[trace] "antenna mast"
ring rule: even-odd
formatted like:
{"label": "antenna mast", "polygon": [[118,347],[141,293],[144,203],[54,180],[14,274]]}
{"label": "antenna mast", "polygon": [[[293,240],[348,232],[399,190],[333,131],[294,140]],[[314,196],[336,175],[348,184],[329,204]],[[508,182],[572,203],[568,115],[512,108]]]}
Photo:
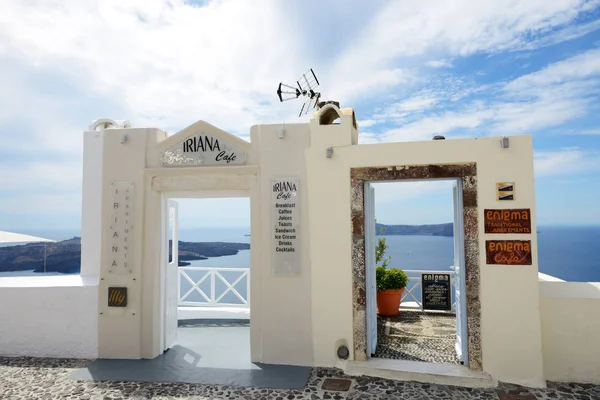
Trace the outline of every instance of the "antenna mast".
{"label": "antenna mast", "polygon": [[302,75],[296,82],[297,86],[294,86],[283,83],[279,83],[277,94],[281,102],[299,98],[300,96],[307,97],[302,107],[298,116],[306,115],[309,111],[318,107],[322,107],[325,103],[319,101],[321,96],[321,92],[316,92],[315,89],[320,84],[312,68],[308,72]]}

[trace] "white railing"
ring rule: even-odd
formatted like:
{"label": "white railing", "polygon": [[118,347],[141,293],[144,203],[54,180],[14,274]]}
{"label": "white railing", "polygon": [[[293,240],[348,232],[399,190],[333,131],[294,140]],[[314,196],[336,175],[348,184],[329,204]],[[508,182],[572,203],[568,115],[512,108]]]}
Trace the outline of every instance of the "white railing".
{"label": "white railing", "polygon": [[[423,310],[422,300],[420,296],[415,296],[416,293],[421,293],[421,274],[450,274],[451,284],[450,283],[451,297],[453,299],[455,280],[455,273],[452,266],[449,271],[431,270],[403,270],[409,278],[409,282],[403,294],[400,307],[402,309],[418,309]],[[452,301],[451,312],[455,312],[456,308],[456,301]]]}
{"label": "white railing", "polygon": [[[213,307],[232,306],[244,308],[249,308],[250,304],[250,269],[246,268],[222,268],[200,267],[187,266],[185,267],[179,267],[179,306],[196,306]],[[232,293],[241,302],[228,302],[222,301],[228,293]],[[190,295],[197,293],[201,296],[202,301],[193,301],[189,300]],[[184,292],[182,289],[182,280],[191,283],[191,288]],[[219,294],[216,289],[217,282],[221,282],[225,285],[225,289]],[[223,273],[237,273],[231,282],[223,276]],[[200,286],[208,280],[210,284],[207,292]],[[190,274],[192,271],[196,271],[198,275],[193,278]],[[243,278],[247,276],[245,284],[241,284]],[[240,290],[245,293],[241,295]]]}

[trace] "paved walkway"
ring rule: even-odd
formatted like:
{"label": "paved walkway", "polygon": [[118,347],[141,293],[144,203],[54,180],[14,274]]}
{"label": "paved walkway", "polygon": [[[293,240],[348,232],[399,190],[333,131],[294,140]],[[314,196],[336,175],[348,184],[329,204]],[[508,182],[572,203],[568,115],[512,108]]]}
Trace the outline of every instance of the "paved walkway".
{"label": "paved walkway", "polygon": [[435,312],[426,312],[407,310],[402,310],[397,317],[384,317],[378,316],[378,342],[375,357],[390,359],[399,359],[411,361],[418,361],[453,364],[459,364],[455,351],[456,333],[456,316],[452,314],[447,314]]}
{"label": "paved walkway", "polygon": [[[550,384],[548,389],[536,390],[504,386],[500,389],[476,389],[393,381],[364,377],[348,378],[335,369],[314,369],[306,388],[299,390],[277,390],[184,384],[171,384],[128,382],[88,382],[74,381],[68,378],[76,369],[86,366],[91,360],[15,358],[0,357],[0,400],[23,399],[31,400],[78,399],[82,400],[151,399],[155,400],[178,399],[198,400],[215,399],[256,399],[281,400],[304,399],[316,400],[321,399],[391,399],[422,399],[467,400],[474,399],[517,400],[582,399],[589,400],[600,399],[600,386],[570,384],[562,385]],[[348,392],[339,392],[325,391],[320,388],[324,380],[331,377],[352,379],[352,386]]]}

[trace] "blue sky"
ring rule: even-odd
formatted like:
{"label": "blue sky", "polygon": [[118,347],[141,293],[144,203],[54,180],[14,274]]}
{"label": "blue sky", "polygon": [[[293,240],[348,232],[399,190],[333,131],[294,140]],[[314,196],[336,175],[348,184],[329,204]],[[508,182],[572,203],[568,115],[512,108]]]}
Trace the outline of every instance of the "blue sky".
{"label": "blue sky", "polygon": [[[311,67],[317,72],[325,96],[357,111],[361,143],[426,140],[438,133],[450,138],[533,134],[535,151],[537,217],[539,224],[600,224],[600,5],[597,0],[389,1],[355,2],[332,0],[326,2],[137,0],[125,2],[118,0],[4,0],[0,17],[0,172],[0,229],[76,228],[80,227],[82,132],[96,118],[129,119],[134,126],[155,126],[173,133],[202,118],[247,140],[251,124],[297,122],[297,104],[279,104],[274,90],[279,81],[291,81]],[[451,194],[443,184],[378,187],[377,206],[389,223],[422,223],[447,222],[451,217],[445,202]],[[225,215],[228,226],[244,225],[247,217],[244,205],[217,208],[189,207],[191,217],[217,224]]]}

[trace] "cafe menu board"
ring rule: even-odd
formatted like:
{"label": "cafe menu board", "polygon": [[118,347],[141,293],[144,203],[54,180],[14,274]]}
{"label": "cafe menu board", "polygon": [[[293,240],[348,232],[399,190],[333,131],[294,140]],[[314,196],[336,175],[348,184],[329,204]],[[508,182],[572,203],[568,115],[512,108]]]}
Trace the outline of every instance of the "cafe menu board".
{"label": "cafe menu board", "polygon": [[423,310],[441,310],[450,311],[452,306],[451,301],[451,279],[450,274],[421,274],[422,300]]}
{"label": "cafe menu board", "polygon": [[272,273],[275,275],[298,275],[300,272],[300,261],[299,202],[298,179],[276,179],[272,181],[272,190],[271,195],[273,216],[272,247]]}

